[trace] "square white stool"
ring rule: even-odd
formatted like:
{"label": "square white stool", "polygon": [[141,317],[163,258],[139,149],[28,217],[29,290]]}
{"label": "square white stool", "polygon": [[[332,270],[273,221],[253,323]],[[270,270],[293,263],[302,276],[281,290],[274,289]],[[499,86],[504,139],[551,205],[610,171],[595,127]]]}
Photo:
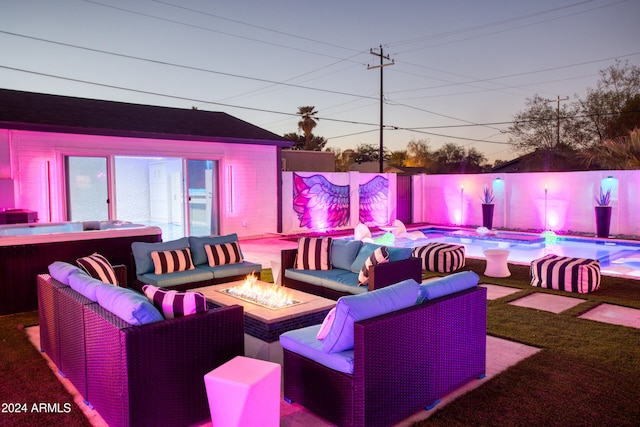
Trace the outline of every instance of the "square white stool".
{"label": "square white stool", "polygon": [[509,250],[503,249],[486,249],[484,253],[486,260],[486,268],[484,274],[485,276],[498,278],[509,277],[511,274],[509,270],[507,261],[509,253]]}
{"label": "square white stool", "polygon": [[208,373],[204,377],[213,427],[252,426],[280,426],[280,418],[281,366],[276,363],[238,356]]}

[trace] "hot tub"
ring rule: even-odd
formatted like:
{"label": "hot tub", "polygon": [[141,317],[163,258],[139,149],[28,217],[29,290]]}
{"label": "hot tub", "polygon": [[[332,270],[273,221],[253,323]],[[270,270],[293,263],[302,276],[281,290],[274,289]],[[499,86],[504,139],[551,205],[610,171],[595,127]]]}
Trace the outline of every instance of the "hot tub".
{"label": "hot tub", "polygon": [[90,221],[86,222],[32,223],[25,224],[0,225],[0,315],[15,313],[37,309],[37,296],[36,275],[48,272],[48,266],[55,261],[63,261],[75,264],[78,258],[97,252],[103,255],[114,265],[121,264],[127,266],[128,281],[132,281],[134,271],[131,253],[131,245],[134,241],[153,242],[162,242],[162,232],[159,227],[116,221]]}

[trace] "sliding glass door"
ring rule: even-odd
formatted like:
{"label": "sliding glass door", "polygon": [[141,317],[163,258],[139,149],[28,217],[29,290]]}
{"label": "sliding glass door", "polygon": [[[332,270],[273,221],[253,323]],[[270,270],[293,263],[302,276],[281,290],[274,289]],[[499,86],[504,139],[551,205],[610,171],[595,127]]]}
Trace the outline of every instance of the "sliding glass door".
{"label": "sliding glass door", "polygon": [[188,201],[189,223],[190,234],[196,236],[201,236],[215,234],[219,234],[218,183],[218,162],[210,160],[187,160],[187,185]]}

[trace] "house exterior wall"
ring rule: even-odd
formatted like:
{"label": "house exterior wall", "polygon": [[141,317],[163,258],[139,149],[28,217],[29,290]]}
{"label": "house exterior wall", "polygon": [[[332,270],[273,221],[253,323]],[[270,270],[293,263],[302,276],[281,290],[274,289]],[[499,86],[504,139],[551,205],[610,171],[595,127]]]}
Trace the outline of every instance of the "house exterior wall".
{"label": "house exterior wall", "polygon": [[274,146],[232,143],[224,143],[116,137],[23,131],[2,129],[0,133],[0,179],[7,178],[12,179],[14,192],[13,205],[0,207],[28,209],[38,211],[41,222],[65,221],[65,202],[64,157],[68,155],[79,156],[126,156],[169,157],[206,160],[215,160],[219,162],[220,234],[236,233],[240,236],[254,236],[277,232],[277,189],[279,169],[278,148]]}
{"label": "house exterior wall", "polygon": [[613,170],[607,171],[487,174],[441,175],[417,175],[413,177],[413,221],[443,225],[460,225],[474,228],[482,225],[482,203],[480,198],[484,186],[488,185],[495,191],[493,228],[528,230],[550,230],[558,232],[596,233],[594,197],[599,194],[600,187],[611,189],[611,204],[612,208],[611,235],[640,236],[640,170]]}

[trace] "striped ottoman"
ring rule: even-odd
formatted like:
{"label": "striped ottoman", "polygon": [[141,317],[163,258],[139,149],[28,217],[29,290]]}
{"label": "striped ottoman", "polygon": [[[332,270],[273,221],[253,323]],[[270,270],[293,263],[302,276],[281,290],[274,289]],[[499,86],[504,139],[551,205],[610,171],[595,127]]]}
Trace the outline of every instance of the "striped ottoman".
{"label": "striped ottoman", "polygon": [[465,247],[461,245],[434,242],[423,246],[417,247],[413,249],[412,256],[418,258],[422,258],[422,269],[434,272],[453,272],[465,266]]}
{"label": "striped ottoman", "polygon": [[550,254],[536,260],[532,261],[530,273],[531,281],[531,285],[534,286],[570,292],[587,293],[594,291],[598,289],[601,281],[600,264],[598,260],[583,258],[576,258],[566,257]]}

